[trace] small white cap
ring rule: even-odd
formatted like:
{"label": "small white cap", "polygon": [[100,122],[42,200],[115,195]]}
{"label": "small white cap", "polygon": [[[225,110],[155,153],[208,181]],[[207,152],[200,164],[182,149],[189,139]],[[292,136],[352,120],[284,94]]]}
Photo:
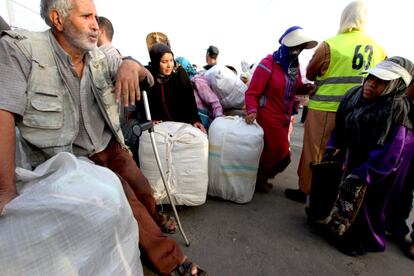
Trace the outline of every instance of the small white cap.
{"label": "small white cap", "polygon": [[368,73],[377,77],[383,80],[389,81],[394,80],[400,78],[402,78],[406,85],[407,86],[409,85],[412,79],[412,77],[405,68],[396,63],[393,62],[388,60],[385,60],[379,63],[374,67],[364,71],[364,73]]}
{"label": "small white cap", "polygon": [[317,41],[313,39],[306,35],[303,29],[299,28],[288,33],[282,38],[281,43],[282,44],[288,47],[293,47],[298,46],[302,44],[306,44],[304,49],[310,49],[316,47],[318,43]]}

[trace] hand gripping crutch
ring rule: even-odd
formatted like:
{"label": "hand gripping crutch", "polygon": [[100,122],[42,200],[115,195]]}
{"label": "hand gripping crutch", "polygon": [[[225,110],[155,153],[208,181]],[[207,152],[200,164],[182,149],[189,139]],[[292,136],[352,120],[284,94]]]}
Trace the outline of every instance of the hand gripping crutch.
{"label": "hand gripping crutch", "polygon": [[[190,243],[186,236],[181,224],[178,214],[170,193],[166,180],[165,174],[163,169],[162,166],[157,148],[155,141],[154,132],[154,128],[152,124],[151,123],[151,127],[148,129],[153,150],[159,170],[168,198],[173,210],[175,218],[176,218],[179,229],[185,241],[186,246],[190,246]],[[144,106],[146,117],[149,122],[152,120],[149,107],[148,101],[147,94],[145,90],[142,90],[142,95]]]}

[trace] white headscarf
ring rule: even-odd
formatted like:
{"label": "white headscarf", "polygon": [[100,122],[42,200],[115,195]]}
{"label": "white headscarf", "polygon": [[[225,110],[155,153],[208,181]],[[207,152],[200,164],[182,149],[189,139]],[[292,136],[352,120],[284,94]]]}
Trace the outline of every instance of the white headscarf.
{"label": "white headscarf", "polygon": [[342,13],[340,22],[340,26],[338,34],[349,32],[353,30],[357,30],[364,31],[366,26],[367,20],[367,7],[363,1],[353,1],[345,7]]}

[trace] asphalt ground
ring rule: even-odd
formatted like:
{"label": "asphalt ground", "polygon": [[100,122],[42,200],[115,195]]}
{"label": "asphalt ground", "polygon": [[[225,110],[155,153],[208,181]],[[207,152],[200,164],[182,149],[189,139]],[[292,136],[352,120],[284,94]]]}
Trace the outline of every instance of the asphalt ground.
{"label": "asphalt ground", "polygon": [[[178,207],[179,216],[186,234],[191,243],[187,248],[179,232],[169,235],[181,245],[186,255],[213,276],[231,276],[236,275],[249,276],[258,275],[262,276],[273,275],[414,275],[414,262],[406,257],[395,243],[388,242],[386,251],[382,253],[371,253],[358,257],[350,257],[343,254],[324,240],[315,229],[308,224],[304,210],[305,205],[291,201],[285,197],[284,192],[285,188],[297,188],[297,175],[296,171],[302,146],[303,124],[295,123],[291,138],[292,162],[287,169],[272,180],[274,187],[268,194],[255,193],[252,202],[242,205],[231,202],[209,197],[204,205],[196,207]],[[145,275],[155,275],[145,267]],[[301,118],[299,113],[296,117],[296,123]]]}

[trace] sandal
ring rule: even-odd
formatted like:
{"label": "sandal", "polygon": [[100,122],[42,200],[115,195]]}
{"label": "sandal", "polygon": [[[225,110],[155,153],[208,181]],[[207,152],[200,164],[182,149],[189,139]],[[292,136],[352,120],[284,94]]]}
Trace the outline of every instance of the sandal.
{"label": "sandal", "polygon": [[168,234],[172,234],[176,232],[177,228],[177,224],[174,218],[169,215],[165,213],[159,213],[160,217],[160,225],[161,231]]}
{"label": "sandal", "polygon": [[[181,264],[176,267],[169,275],[172,276],[195,276],[193,275],[202,276],[206,276],[208,275],[206,271],[205,271],[199,267],[194,263],[190,261],[186,260]],[[196,274],[192,274],[192,272],[195,268],[197,270]]]}

